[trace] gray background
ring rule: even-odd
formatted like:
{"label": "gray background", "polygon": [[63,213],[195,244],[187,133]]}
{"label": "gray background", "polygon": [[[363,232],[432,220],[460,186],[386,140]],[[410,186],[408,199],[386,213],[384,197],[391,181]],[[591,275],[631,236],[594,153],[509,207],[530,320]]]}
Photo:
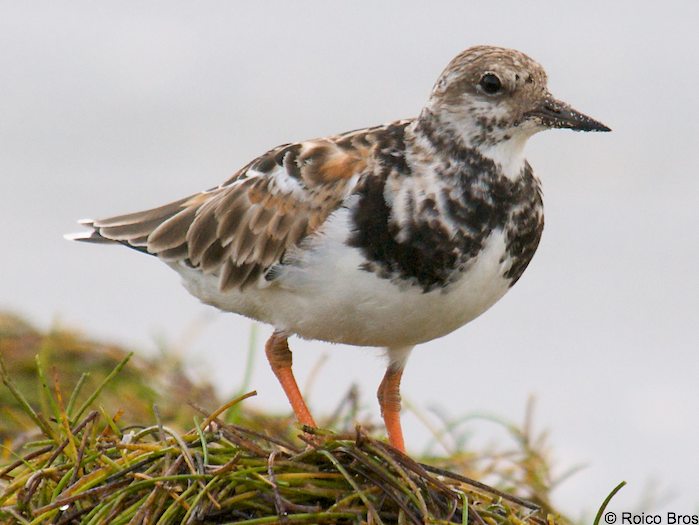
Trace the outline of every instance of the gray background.
{"label": "gray background", "polygon": [[[418,348],[408,364],[404,382],[404,397],[435,422],[432,406],[453,418],[477,411],[520,421],[529,394],[537,395],[537,426],[550,429],[559,473],[580,462],[589,465],[555,491],[556,501],[572,514],[594,509],[618,480],[630,481],[611,507],[631,511],[650,482],[675,499],[647,504],[645,511],[696,512],[699,501],[699,398],[697,238],[699,104],[698,85],[699,3],[622,1],[520,2],[496,2],[126,2],[4,2],[0,4],[0,235],[2,239],[0,306],[19,310],[44,326],[56,321],[152,352],[162,343],[180,350],[196,375],[212,377],[227,395],[238,387],[250,322],[236,316],[219,314],[188,296],[174,273],[154,260],[125,249],[68,244],[60,235],[77,229],[76,218],[106,216],[157,205],[219,183],[249,159],[276,145],[416,115],[443,66],[464,47],[485,42],[522,49],[546,67],[553,93],[614,128],[611,134],[546,133],[532,138],[527,155],[544,184],[547,224],[540,250],[519,284],[487,314],[451,335]],[[320,413],[333,409],[353,382],[359,383],[366,411],[378,415],[374,394],[384,368],[377,351],[294,341],[296,367],[302,385],[323,355],[328,356],[310,394],[311,408]],[[253,379],[257,406],[287,411],[284,399],[259,351]],[[404,417],[409,448],[419,452],[430,434],[413,413]],[[479,442],[502,437],[492,424],[472,422],[466,427]]]}

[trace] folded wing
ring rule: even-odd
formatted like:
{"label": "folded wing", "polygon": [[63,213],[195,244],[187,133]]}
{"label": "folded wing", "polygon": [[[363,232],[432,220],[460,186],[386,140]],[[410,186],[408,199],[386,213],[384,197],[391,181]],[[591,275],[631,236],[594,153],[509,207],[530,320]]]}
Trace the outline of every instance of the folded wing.
{"label": "folded wing", "polygon": [[153,209],[110,218],[82,222],[93,230],[71,239],[93,242],[117,242],[158,257],[168,262],[183,262],[205,273],[219,276],[220,289],[244,288],[254,282],[269,268],[280,261],[285,251],[316,230],[353,190],[361,176],[370,170],[372,148],[364,133],[356,132],[337,137],[281,146],[256,159],[219,187]]}

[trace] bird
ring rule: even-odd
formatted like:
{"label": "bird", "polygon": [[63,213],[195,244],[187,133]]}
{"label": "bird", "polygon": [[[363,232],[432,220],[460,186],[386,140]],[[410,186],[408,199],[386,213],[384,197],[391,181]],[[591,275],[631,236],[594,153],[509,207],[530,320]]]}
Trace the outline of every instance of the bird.
{"label": "bird", "polygon": [[541,184],[524,155],[525,144],[534,133],[553,128],[605,132],[611,129],[554,97],[547,88],[547,74],[541,65],[519,50],[480,45],[466,49],[450,61],[437,80],[418,116],[326,137],[280,145],[249,162],[220,185],[155,208],[103,219],[79,221],[90,230],[66,236],[72,240],[123,245],[157,258],[179,273],[187,290],[205,304],[271,325],[273,330],[264,347],[269,362],[301,426],[317,427],[292,372],[291,336],[334,343],[385,348],[387,364],[377,395],[390,446],[406,452],[400,417],[400,382],[410,353],[415,346],[451,333],[488,310],[519,280],[538,247],[544,224]]}

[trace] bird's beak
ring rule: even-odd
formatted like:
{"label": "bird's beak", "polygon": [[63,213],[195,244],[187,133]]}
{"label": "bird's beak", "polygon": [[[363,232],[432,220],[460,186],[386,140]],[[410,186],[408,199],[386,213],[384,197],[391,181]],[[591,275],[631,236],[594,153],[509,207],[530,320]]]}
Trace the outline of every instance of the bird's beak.
{"label": "bird's beak", "polygon": [[538,121],[544,126],[551,128],[566,128],[578,131],[594,131],[607,132],[612,130],[609,127],[575,110],[567,104],[554,98],[551,96],[547,96],[532,110],[525,113],[525,118],[531,118]]}

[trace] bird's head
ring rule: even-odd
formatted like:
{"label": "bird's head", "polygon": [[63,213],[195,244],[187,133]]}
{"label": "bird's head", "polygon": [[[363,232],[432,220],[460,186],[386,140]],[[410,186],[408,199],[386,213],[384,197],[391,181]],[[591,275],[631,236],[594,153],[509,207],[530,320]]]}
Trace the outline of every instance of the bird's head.
{"label": "bird's head", "polygon": [[566,128],[581,131],[611,131],[607,126],[573,109],[569,105],[554,98],[547,88],[547,76],[544,70],[538,63],[519,51],[491,46],[476,46],[465,50],[451,61],[440,76],[435,85],[425,111],[439,118],[442,123],[451,127],[469,145],[486,147],[505,141],[523,142],[536,132],[551,128]]}

